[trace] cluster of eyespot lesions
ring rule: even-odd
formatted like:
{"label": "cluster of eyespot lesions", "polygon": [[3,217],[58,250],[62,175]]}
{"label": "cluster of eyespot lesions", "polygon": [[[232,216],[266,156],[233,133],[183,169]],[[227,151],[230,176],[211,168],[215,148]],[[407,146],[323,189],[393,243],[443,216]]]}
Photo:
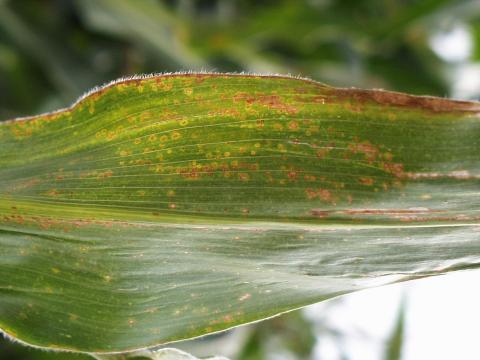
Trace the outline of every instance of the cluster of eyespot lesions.
{"label": "cluster of eyespot lesions", "polygon": [[[275,141],[265,138],[239,143],[227,143],[205,146],[195,147],[185,155],[185,161],[173,161],[178,155],[159,155],[156,162],[152,160],[135,163],[148,164],[145,168],[149,173],[156,174],[147,184],[154,186],[160,184],[166,187],[160,191],[155,189],[137,190],[135,194],[142,199],[162,199],[165,207],[172,210],[218,211],[221,207],[223,212],[249,214],[253,214],[261,202],[266,203],[283,199],[283,202],[308,200],[313,203],[325,206],[334,206],[342,202],[349,203],[354,202],[354,194],[351,190],[362,190],[366,193],[385,191],[400,185],[403,168],[401,164],[393,162],[393,155],[368,141],[362,141],[356,138],[344,142],[341,146],[332,140],[339,135],[331,128],[328,141],[318,141],[314,135],[321,132],[319,126],[312,125],[312,121],[290,120],[282,122],[255,122],[255,126],[276,136]],[[304,134],[297,134],[293,137],[285,137],[285,131],[299,132],[304,126],[310,137],[307,141]],[[360,165],[368,166],[374,170],[363,171]],[[337,174],[339,170],[346,172],[342,177]],[[192,205],[201,200],[205,205]],[[243,187],[249,191],[242,191]]]}
{"label": "cluster of eyespot lesions", "polygon": [[48,131],[55,131],[68,124],[71,118],[71,110],[64,110],[59,112],[41,115],[34,117],[22,119],[15,121],[9,121],[2,125],[2,130],[0,130],[0,135],[5,141],[9,138],[19,141],[26,140],[32,141],[32,136],[41,136],[48,135]]}
{"label": "cluster of eyespot lesions", "polygon": [[[278,211],[280,204],[293,203],[330,207],[342,203],[351,203],[362,197],[399,186],[404,172],[402,164],[395,162],[393,154],[384,147],[352,135],[348,124],[337,123],[334,115],[342,104],[329,104],[329,98],[321,95],[314,88],[293,86],[287,88],[265,87],[259,90],[249,85],[229,86],[200,77],[191,79],[161,78],[114,85],[113,90],[120,97],[134,92],[148,104],[137,111],[115,110],[103,127],[97,128],[90,136],[97,146],[78,153],[71,162],[37,179],[38,183],[24,184],[26,191],[52,200],[79,201],[95,205],[142,207],[167,211],[224,212],[242,214],[258,214]],[[98,99],[94,97],[81,105],[83,112],[97,111]],[[97,96],[106,98],[106,92]]]}
{"label": "cluster of eyespot lesions", "polygon": [[[390,187],[399,185],[402,166],[393,162],[390,153],[381,151],[369,142],[353,141],[341,147],[332,141],[317,141],[313,139],[308,142],[298,137],[292,140],[278,138],[274,140],[263,138],[230,144],[226,143],[196,146],[174,152],[167,151],[176,141],[180,141],[181,136],[177,139],[170,137],[166,142],[166,151],[157,153],[153,156],[120,156],[118,168],[108,168],[100,170],[80,172],[77,182],[78,189],[73,191],[68,189],[74,182],[67,176],[58,175],[55,179],[56,187],[48,190],[45,195],[54,199],[91,200],[94,204],[100,194],[102,202],[112,205],[124,201],[127,205],[178,211],[251,215],[275,211],[280,203],[309,201],[311,206],[334,206],[342,202],[351,203],[355,200],[353,189],[368,193],[380,190],[387,191]],[[375,170],[363,171],[359,164],[367,164]],[[302,120],[291,127],[296,130],[302,128]],[[279,137],[286,130],[282,129],[272,133]],[[276,122],[262,128],[279,127]],[[308,131],[317,131],[308,123]],[[281,125],[288,128],[290,121]],[[183,134],[188,144],[188,134]],[[161,139],[146,140],[153,142]]]}

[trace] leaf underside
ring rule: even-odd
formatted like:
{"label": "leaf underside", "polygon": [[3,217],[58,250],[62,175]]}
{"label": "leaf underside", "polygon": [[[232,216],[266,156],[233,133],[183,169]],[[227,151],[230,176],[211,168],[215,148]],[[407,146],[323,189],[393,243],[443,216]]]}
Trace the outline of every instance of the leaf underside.
{"label": "leaf underside", "polygon": [[94,91],[69,108],[55,113],[0,123],[0,328],[15,338],[37,346],[86,352],[126,351],[202,335],[271,316],[338,295],[373,286],[479,266],[480,262],[480,104],[384,92],[334,88],[308,80],[285,77],[213,74],[175,74],[123,80]]}

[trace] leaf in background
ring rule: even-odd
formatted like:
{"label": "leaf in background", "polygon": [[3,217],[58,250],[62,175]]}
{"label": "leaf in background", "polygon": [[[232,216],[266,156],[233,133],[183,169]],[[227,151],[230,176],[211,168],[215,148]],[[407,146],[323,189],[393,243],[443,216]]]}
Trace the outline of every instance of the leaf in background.
{"label": "leaf in background", "polygon": [[164,60],[169,60],[171,68],[183,67],[187,69],[199,69],[206,64],[183,43],[187,34],[180,19],[173,17],[159,2],[150,0],[134,1],[120,1],[105,0],[95,1],[85,0],[75,2],[82,16],[90,27],[97,29],[106,33],[129,39],[138,45],[142,45],[147,49],[151,49]]}
{"label": "leaf in background", "polygon": [[253,330],[248,335],[247,340],[241,351],[234,358],[238,360],[259,360],[267,358],[286,358],[295,354],[297,359],[307,359],[311,357],[315,343],[316,334],[314,334],[312,324],[306,319],[301,311],[295,311],[245,328]]}
{"label": "leaf in background", "polygon": [[402,359],[402,348],[404,343],[405,333],[405,326],[406,300],[402,299],[395,323],[392,332],[386,342],[386,346],[384,360],[398,360]]}
{"label": "leaf in background", "polygon": [[311,81],[285,77],[208,74],[176,74],[120,81],[89,94],[68,110],[0,124],[0,328],[10,335],[37,346],[88,352],[108,352],[142,348],[210,333],[260,319],[363,288],[479,266],[480,262],[480,140],[479,104],[385,92],[334,88]]}
{"label": "leaf in background", "polygon": [[[199,359],[183,351],[177,349],[171,348],[160,349],[162,350],[152,351],[147,350],[143,351],[140,351],[130,354],[95,355],[94,357],[100,360],[199,360]],[[227,358],[220,356],[214,356],[204,360],[228,360]]]}
{"label": "leaf in background", "polygon": [[[0,1],[0,28],[4,34],[26,54],[37,62],[47,75],[52,83],[57,89],[64,99],[71,99],[78,95],[81,91],[82,85],[88,82],[89,74],[76,59],[70,56],[66,56],[59,48],[39,35],[38,33],[31,29],[31,25],[25,22],[10,9],[7,3]],[[75,71],[70,70],[75,67]]]}

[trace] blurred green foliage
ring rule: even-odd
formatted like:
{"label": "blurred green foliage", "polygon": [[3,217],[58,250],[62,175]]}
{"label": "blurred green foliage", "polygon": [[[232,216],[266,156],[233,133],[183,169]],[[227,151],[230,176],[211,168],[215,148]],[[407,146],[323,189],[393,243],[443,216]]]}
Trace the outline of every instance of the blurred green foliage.
{"label": "blurred green foliage", "polygon": [[395,322],[393,330],[386,344],[385,360],[400,360],[402,352],[402,345],[404,341],[403,336],[404,338],[405,316],[405,303],[403,302],[398,312],[397,318]]}
{"label": "blurred green foliage", "polygon": [[[469,62],[480,61],[480,2],[476,0],[179,0],[0,0],[0,120],[47,111],[66,106],[90,88],[119,77],[142,73],[188,70],[274,72],[305,76],[337,86],[377,87],[413,93],[444,96],[450,94],[449,71],[456,66],[441,59],[431,48],[430,39],[436,32],[445,31],[459,23],[469,30],[474,44]],[[315,341],[310,327],[297,312],[259,324],[248,336],[238,359],[263,359],[271,349],[280,346],[300,359],[308,359]],[[87,355],[55,354],[29,349],[2,341],[0,345],[0,359],[54,359],[88,359]],[[403,322],[401,317],[388,347],[389,357],[396,358],[399,353]]]}

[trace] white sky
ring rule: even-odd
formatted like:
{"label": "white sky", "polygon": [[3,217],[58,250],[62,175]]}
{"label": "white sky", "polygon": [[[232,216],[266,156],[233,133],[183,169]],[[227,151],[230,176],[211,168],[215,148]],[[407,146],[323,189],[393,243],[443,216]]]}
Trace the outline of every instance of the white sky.
{"label": "white sky", "polygon": [[318,334],[318,341],[315,351],[315,359],[342,360],[339,350],[343,349],[350,360],[383,359],[385,341],[392,332],[400,307],[401,300],[404,299],[405,313],[404,344],[402,350],[402,359],[407,360],[429,359],[442,360],[460,359],[465,360],[480,359],[480,345],[478,327],[480,320],[480,290],[478,286],[480,279],[480,270],[474,271],[463,271],[433,278],[429,278],[362,291],[333,301],[316,304],[303,310],[309,319],[321,319],[329,327],[340,331],[344,336],[341,340],[341,348],[335,338],[323,332]]}
{"label": "white sky", "polygon": [[480,92],[480,64],[470,62],[474,46],[474,40],[470,30],[467,26],[461,23],[456,23],[447,30],[434,33],[430,38],[430,45],[433,51],[442,59],[451,64],[447,69],[446,76],[452,85],[450,96],[459,99],[469,99],[477,97]]}

